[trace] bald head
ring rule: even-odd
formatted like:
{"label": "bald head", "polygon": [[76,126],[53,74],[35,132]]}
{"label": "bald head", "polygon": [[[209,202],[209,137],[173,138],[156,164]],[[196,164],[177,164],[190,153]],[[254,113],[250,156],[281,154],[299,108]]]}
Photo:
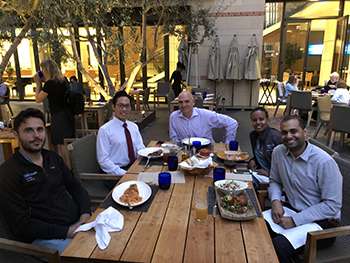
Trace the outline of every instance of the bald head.
{"label": "bald head", "polygon": [[187,91],[183,91],[179,94],[178,98],[179,108],[181,112],[185,117],[190,118],[192,115],[194,103],[194,99],[191,93]]}

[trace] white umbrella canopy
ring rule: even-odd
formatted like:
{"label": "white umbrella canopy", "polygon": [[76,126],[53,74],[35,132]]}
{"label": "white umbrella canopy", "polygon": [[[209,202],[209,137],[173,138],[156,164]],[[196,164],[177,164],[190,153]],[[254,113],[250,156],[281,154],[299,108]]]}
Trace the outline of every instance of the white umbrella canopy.
{"label": "white umbrella canopy", "polygon": [[216,37],[212,45],[209,50],[208,69],[208,79],[211,80],[220,80],[222,75],[221,72],[221,63],[220,44],[219,39],[220,38]]}
{"label": "white umbrella canopy", "polygon": [[244,63],[245,69],[245,79],[250,80],[256,80],[261,78],[260,66],[259,55],[259,51],[256,38],[254,34],[250,41],[248,48],[247,56],[245,58],[245,65]]}
{"label": "white umbrella canopy", "polygon": [[240,70],[240,61],[239,48],[238,41],[236,36],[235,34],[230,44],[229,50],[228,53],[226,66],[225,71],[225,78],[228,80],[239,80],[241,79]]}

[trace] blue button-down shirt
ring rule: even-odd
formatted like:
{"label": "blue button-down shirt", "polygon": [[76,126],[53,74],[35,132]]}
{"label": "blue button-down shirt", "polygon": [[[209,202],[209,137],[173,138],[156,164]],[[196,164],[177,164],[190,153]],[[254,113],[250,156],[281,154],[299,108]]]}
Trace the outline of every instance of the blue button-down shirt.
{"label": "blue button-down shirt", "polygon": [[340,211],[342,204],[342,177],[338,167],[333,158],[320,148],[312,144],[308,143],[306,148],[302,154],[296,158],[289,152],[285,145],[279,145],[273,150],[270,174],[270,179],[269,194],[271,201],[276,200],[281,200],[282,193],[282,189],[284,190],[291,206],[299,212],[292,217],[296,226],[313,222],[318,220],[340,218]]}
{"label": "blue button-down shirt", "polygon": [[194,106],[192,115],[189,119],[183,115],[180,110],[174,111],[170,116],[169,126],[170,139],[175,142],[180,142],[182,139],[190,137],[200,137],[210,139],[213,143],[212,130],[214,128],[225,128],[226,132],[226,136],[225,141],[228,144],[231,140],[235,140],[238,126],[238,122],[232,118],[226,115],[216,113],[216,112],[204,109],[200,109],[195,107]]}

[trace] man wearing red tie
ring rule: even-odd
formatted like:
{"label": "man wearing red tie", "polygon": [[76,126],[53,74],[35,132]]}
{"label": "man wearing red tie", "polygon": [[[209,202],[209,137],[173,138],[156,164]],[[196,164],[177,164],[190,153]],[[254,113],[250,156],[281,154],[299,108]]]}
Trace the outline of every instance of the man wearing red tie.
{"label": "man wearing red tie", "polygon": [[130,99],[125,91],[117,91],[112,100],[114,113],[114,117],[100,128],[98,132],[96,148],[98,161],[101,168],[104,172],[121,176],[125,174],[127,170],[136,159],[137,157],[137,152],[141,149],[145,148],[142,138],[137,125],[133,122],[126,120],[131,110]]}

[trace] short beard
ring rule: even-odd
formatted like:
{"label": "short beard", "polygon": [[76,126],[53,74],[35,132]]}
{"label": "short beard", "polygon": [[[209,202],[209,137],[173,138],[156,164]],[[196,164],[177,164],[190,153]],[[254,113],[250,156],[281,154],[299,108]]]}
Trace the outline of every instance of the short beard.
{"label": "short beard", "polygon": [[21,143],[21,147],[25,152],[32,153],[36,153],[41,152],[45,144],[45,139],[44,139],[41,146],[37,149],[34,149],[29,146],[26,144]]}

